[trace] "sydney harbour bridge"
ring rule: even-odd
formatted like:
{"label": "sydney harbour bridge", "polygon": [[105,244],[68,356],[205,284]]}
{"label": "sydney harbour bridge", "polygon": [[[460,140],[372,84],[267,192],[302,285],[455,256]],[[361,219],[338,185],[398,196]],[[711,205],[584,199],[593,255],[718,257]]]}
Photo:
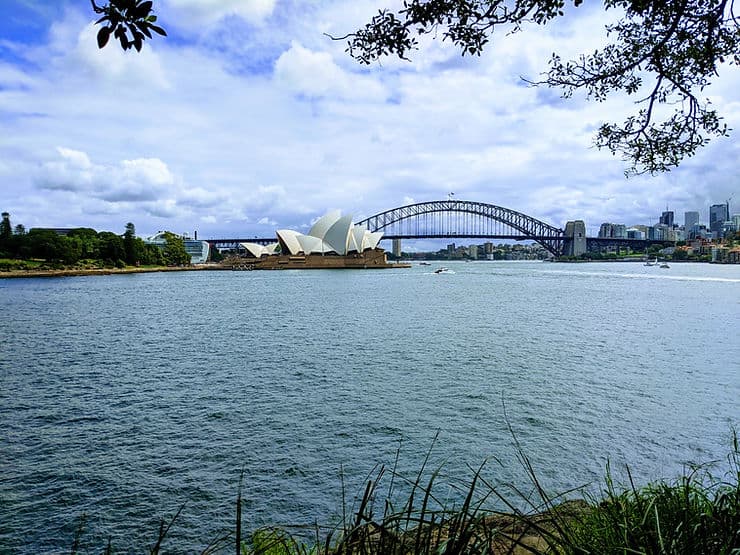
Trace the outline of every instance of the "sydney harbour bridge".
{"label": "sydney harbour bridge", "polygon": [[[643,250],[650,244],[664,241],[618,238],[587,238],[583,221],[568,222],[563,230],[531,216],[505,207],[479,202],[448,199],[411,204],[382,212],[355,223],[366,226],[371,231],[383,231],[383,239],[475,239],[533,241],[541,245],[554,256],[577,255],[590,251],[597,251],[607,246],[631,249],[635,251]],[[234,248],[240,242],[254,242],[264,244],[275,242],[275,237],[267,238],[235,239],[213,239],[208,241],[214,248]]]}

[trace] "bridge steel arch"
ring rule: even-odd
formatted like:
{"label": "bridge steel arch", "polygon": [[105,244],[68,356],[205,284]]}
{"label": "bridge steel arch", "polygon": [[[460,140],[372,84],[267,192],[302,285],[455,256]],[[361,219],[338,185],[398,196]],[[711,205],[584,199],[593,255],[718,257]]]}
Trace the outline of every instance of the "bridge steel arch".
{"label": "bridge steel arch", "polygon": [[455,238],[476,238],[532,240],[538,243],[555,256],[563,255],[565,239],[564,231],[525,214],[500,206],[478,202],[453,200],[418,203],[388,210],[356,223],[366,225],[370,231],[384,231],[384,239]]}

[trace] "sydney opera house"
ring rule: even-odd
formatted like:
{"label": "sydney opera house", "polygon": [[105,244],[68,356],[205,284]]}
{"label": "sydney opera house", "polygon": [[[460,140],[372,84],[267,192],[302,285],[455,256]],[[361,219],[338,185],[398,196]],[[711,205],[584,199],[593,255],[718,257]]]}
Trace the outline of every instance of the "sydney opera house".
{"label": "sydney opera house", "polygon": [[248,259],[255,269],[332,268],[382,268],[395,266],[388,264],[385,251],[379,248],[378,244],[382,237],[382,232],[371,232],[363,226],[353,225],[351,215],[341,216],[341,212],[337,210],[329,213],[320,218],[305,235],[293,230],[277,230],[277,242],[266,245],[252,243],[240,243],[240,247],[246,251]]}

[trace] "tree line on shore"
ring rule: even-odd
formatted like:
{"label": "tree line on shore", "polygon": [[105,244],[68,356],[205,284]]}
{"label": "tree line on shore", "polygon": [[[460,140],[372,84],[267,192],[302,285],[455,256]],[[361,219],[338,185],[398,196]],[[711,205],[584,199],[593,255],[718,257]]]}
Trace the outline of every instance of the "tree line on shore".
{"label": "tree line on shore", "polygon": [[53,264],[74,265],[87,261],[106,266],[123,267],[127,265],[174,265],[189,264],[191,259],[185,249],[183,240],[174,233],[165,232],[165,244],[161,246],[146,243],[136,235],[134,223],[127,223],[123,235],[107,231],[97,231],[91,228],[75,228],[62,235],[53,229],[41,228],[33,228],[27,231],[23,224],[12,226],[9,213],[3,211],[0,223],[0,258],[5,258],[25,260],[39,259]]}

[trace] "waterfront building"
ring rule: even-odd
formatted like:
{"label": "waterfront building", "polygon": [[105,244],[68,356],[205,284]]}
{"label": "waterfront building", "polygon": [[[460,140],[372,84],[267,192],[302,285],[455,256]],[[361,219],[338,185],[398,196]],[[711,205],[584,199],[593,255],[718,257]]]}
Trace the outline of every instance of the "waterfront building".
{"label": "waterfront building", "polygon": [[646,232],[636,227],[632,227],[626,230],[627,238],[630,239],[635,239],[644,240],[646,237]]}
{"label": "waterfront building", "polygon": [[680,231],[674,227],[666,227],[663,233],[663,239],[667,241],[671,241],[675,242],[681,240],[683,236]]}
{"label": "waterfront building", "polygon": [[648,228],[647,239],[650,240],[664,240],[666,234],[667,236],[667,231],[668,227],[663,224],[658,224]]}
{"label": "waterfront building", "polygon": [[687,240],[702,239],[708,239],[711,237],[711,233],[704,224],[698,224],[693,225],[691,229],[686,232],[686,236]]}
{"label": "waterfront building", "polygon": [[734,229],[735,232],[740,231],[740,214],[734,214],[731,221],[732,221]]}
{"label": "waterfront building", "polygon": [[729,256],[730,248],[719,245],[711,245],[711,261],[715,263],[721,263],[726,262]]}
{"label": "waterfront building", "polygon": [[732,220],[728,220],[723,223],[721,231],[721,237],[726,237],[734,232],[736,228]]}
{"label": "waterfront building", "polygon": [[276,230],[277,242],[266,246],[250,243],[240,243],[240,247],[246,251],[249,258],[257,259],[247,269],[332,268],[382,268],[395,266],[387,264],[386,253],[377,246],[382,237],[383,232],[370,232],[365,226],[353,225],[351,215],[342,216],[339,210],[328,213],[319,219],[305,235],[290,229]]}
{"label": "waterfront building", "polygon": [[627,230],[626,225],[622,224],[606,223],[602,223],[598,235],[599,238],[627,238]]}
{"label": "waterfront building", "polygon": [[[40,227],[42,228],[31,228],[36,230],[51,231],[55,233],[60,236],[67,236],[71,232],[75,230],[81,228],[46,228]],[[3,213],[3,218],[6,214],[8,213]]]}
{"label": "waterfront building", "polygon": [[[186,251],[191,257],[191,264],[201,264],[207,262],[210,254],[210,244],[206,241],[200,241],[196,239],[191,239],[185,236],[178,236],[183,240],[183,244]],[[144,243],[158,246],[163,249],[166,244],[166,232],[159,232],[151,237],[143,239]]]}

